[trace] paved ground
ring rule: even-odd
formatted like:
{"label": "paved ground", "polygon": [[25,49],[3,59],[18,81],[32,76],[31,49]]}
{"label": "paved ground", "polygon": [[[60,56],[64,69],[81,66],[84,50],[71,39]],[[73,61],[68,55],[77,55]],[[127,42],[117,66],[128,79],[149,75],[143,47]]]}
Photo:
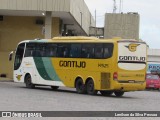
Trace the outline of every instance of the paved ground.
{"label": "paved ground", "polygon": [[[125,93],[123,97],[122,98],[118,98],[114,96],[114,95],[110,97],[106,97],[102,96],[99,94],[96,96],[85,95],[77,94],[75,90],[76,89],[71,89],[63,87],[56,91],[51,90],[50,87],[39,87],[35,89],[29,89],[25,88],[25,85],[21,83],[7,82],[0,82],[0,111],[160,111],[160,92],[158,91],[149,91],[129,92]],[[147,118],[147,120],[149,119],[151,118]],[[128,119],[131,120],[132,118]]]}

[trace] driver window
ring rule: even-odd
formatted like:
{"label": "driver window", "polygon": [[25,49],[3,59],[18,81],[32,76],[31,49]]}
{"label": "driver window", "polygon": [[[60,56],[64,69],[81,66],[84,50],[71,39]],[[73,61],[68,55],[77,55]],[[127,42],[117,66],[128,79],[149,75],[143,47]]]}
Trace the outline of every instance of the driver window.
{"label": "driver window", "polygon": [[15,59],[14,66],[14,70],[16,70],[20,67],[22,60],[24,51],[25,43],[20,43],[22,44],[19,44],[17,49]]}

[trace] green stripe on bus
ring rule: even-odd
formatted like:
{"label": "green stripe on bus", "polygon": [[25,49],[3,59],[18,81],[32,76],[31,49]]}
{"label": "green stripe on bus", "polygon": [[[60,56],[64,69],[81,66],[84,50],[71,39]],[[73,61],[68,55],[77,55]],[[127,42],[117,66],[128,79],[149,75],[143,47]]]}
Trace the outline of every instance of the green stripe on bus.
{"label": "green stripe on bus", "polygon": [[45,69],[48,74],[48,75],[52,80],[57,81],[61,81],[56,73],[56,72],[53,66],[50,58],[44,57],[43,56],[42,60],[44,64]]}
{"label": "green stripe on bus", "polygon": [[36,67],[41,77],[46,80],[52,80],[48,74],[45,68],[43,61],[41,57],[33,57]]}
{"label": "green stripe on bus", "polygon": [[47,58],[37,57],[33,57],[35,64],[39,74],[40,74],[40,75],[44,80],[48,80],[61,81],[56,73],[55,69],[54,69],[52,64],[51,59],[46,57]]}

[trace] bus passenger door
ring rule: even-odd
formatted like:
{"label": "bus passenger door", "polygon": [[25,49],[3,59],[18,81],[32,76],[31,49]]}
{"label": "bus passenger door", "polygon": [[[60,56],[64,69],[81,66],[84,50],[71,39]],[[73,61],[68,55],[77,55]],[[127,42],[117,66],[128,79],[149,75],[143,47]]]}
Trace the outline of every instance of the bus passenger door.
{"label": "bus passenger door", "polygon": [[22,78],[23,74],[22,62],[24,53],[25,43],[22,43],[18,45],[15,56],[14,67],[14,73],[13,71],[14,76],[13,74],[14,80],[16,82],[24,82],[24,79]]}

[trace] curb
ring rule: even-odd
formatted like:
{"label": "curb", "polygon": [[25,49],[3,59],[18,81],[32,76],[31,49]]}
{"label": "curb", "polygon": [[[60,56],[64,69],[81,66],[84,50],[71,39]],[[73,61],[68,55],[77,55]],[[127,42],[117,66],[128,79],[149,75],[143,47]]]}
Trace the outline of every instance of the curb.
{"label": "curb", "polygon": [[0,82],[15,82],[12,80],[0,80]]}

